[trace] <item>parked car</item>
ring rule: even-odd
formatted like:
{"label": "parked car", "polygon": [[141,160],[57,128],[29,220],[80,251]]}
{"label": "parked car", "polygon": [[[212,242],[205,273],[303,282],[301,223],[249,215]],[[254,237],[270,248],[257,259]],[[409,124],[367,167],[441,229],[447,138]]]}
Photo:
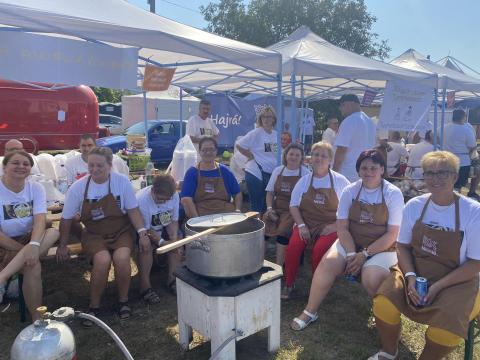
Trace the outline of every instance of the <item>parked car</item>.
{"label": "parked car", "polygon": [[123,126],[122,125],[122,118],[121,118],[117,116],[106,114],[99,114],[99,127],[102,128],[108,128],[109,131],[111,135],[119,135],[123,134],[124,130]]}
{"label": "parked car", "polygon": [[[151,158],[154,163],[167,163],[171,161],[175,147],[180,137],[180,120],[148,120],[147,123],[148,137],[149,147],[152,149]],[[97,146],[105,146],[111,148],[114,153],[126,148],[126,139],[127,135],[141,135],[145,134],[144,121],[137,123],[126,129],[124,135],[120,136],[113,136],[97,139]],[[183,129],[182,134],[185,134],[185,130],[187,121],[183,120],[182,125]],[[224,146],[219,146],[219,154],[220,154],[228,148]]]}

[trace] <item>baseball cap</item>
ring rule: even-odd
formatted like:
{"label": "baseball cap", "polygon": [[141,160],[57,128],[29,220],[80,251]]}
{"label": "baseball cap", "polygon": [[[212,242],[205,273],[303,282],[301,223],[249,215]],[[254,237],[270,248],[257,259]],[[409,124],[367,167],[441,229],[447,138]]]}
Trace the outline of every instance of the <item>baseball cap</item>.
{"label": "baseball cap", "polygon": [[360,104],[360,102],[358,98],[355,94],[343,94],[339,100],[339,104],[341,104],[348,101],[354,102]]}

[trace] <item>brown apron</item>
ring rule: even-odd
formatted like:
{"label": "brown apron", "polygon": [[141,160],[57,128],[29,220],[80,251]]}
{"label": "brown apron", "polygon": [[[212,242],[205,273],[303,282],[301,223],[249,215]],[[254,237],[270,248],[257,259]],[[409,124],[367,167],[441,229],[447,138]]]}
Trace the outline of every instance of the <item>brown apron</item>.
{"label": "brown apron", "polygon": [[[378,290],[378,294],[384,295],[396,306],[399,311],[414,321],[446,330],[466,339],[469,325],[469,317],[472,311],[478,290],[479,279],[478,274],[471,280],[445,288],[438,293],[432,304],[424,307],[415,307],[409,300],[406,281],[398,266],[391,267],[391,273]],[[455,231],[449,231],[434,229],[422,223],[423,218],[430,200],[428,199],[423,209],[420,217],[416,222],[412,230],[412,255],[417,276],[426,278],[430,286],[460,266],[460,250],[463,239],[463,234],[460,230],[459,201],[459,196],[455,194]]]}
{"label": "brown apron", "polygon": [[334,188],[333,177],[329,169],[330,188],[320,188],[316,189],[312,187],[314,176],[312,172],[311,181],[307,192],[303,194],[299,208],[302,217],[311,234],[312,239],[317,239],[326,225],[336,222],[336,213],[338,206],[338,198]]}
{"label": "brown apron", "polygon": [[289,210],[291,195],[294,187],[301,177],[301,166],[299,169],[299,174],[296,176],[282,176],[285,166],[284,166],[278,176],[274,185],[274,199],[273,208],[278,216],[278,220],[274,222],[266,215],[262,216],[265,223],[265,234],[268,236],[279,236],[290,237],[294,222]]}
{"label": "brown apron", "polygon": [[[349,231],[354,241],[357,251],[367,248],[370,244],[374,242],[387,232],[388,224],[388,208],[385,202],[383,191],[383,179],[381,185],[382,202],[378,204],[367,204],[359,201],[360,194],[363,188],[363,182],[356,197],[352,202],[349,212]],[[395,250],[393,246],[390,250],[391,251]]]}
{"label": "brown apron", "polygon": [[[13,258],[17,255],[19,251],[13,250],[9,250],[2,248],[0,248],[0,271],[4,269]],[[27,233],[27,234],[15,237],[12,237],[12,239],[24,246],[30,242],[31,238],[31,233]]]}
{"label": "brown apron", "polygon": [[209,177],[201,176],[199,167],[197,167],[197,186],[193,200],[194,202],[199,216],[220,213],[235,212],[235,205],[230,200],[230,196],[227,191],[224,182],[221,172],[220,167],[217,167],[219,173],[219,177]]}
{"label": "brown apron", "polygon": [[135,231],[131,224],[129,217],[121,211],[120,206],[111,192],[109,176],[109,192],[107,195],[95,202],[91,202],[87,197],[91,176],[89,176],[85,189],[80,221],[84,224],[85,228],[83,232],[81,241],[83,250],[87,258],[91,258],[97,253],[103,250],[115,250],[122,247],[133,249],[133,242],[136,236]]}

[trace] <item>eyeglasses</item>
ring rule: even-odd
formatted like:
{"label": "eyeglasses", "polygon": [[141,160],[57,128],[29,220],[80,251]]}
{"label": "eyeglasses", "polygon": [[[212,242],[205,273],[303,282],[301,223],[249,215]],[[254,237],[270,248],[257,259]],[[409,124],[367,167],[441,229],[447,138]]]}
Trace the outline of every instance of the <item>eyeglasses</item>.
{"label": "eyeglasses", "polygon": [[451,175],[456,173],[448,170],[441,170],[436,172],[430,171],[426,171],[423,173],[424,177],[424,179],[432,179],[435,177],[440,178],[438,179],[444,180],[448,178],[450,174]]}
{"label": "eyeglasses", "polygon": [[367,172],[368,171],[375,172],[380,170],[382,168],[379,166],[362,166],[358,169],[361,171]]}

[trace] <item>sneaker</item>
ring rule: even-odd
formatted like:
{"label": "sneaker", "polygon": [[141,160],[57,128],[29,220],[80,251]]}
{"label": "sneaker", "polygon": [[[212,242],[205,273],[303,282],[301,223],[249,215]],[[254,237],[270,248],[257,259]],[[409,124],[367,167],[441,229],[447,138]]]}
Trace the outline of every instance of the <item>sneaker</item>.
{"label": "sneaker", "polygon": [[480,195],[475,192],[471,193],[468,193],[467,196],[474,199],[478,201],[480,201]]}

